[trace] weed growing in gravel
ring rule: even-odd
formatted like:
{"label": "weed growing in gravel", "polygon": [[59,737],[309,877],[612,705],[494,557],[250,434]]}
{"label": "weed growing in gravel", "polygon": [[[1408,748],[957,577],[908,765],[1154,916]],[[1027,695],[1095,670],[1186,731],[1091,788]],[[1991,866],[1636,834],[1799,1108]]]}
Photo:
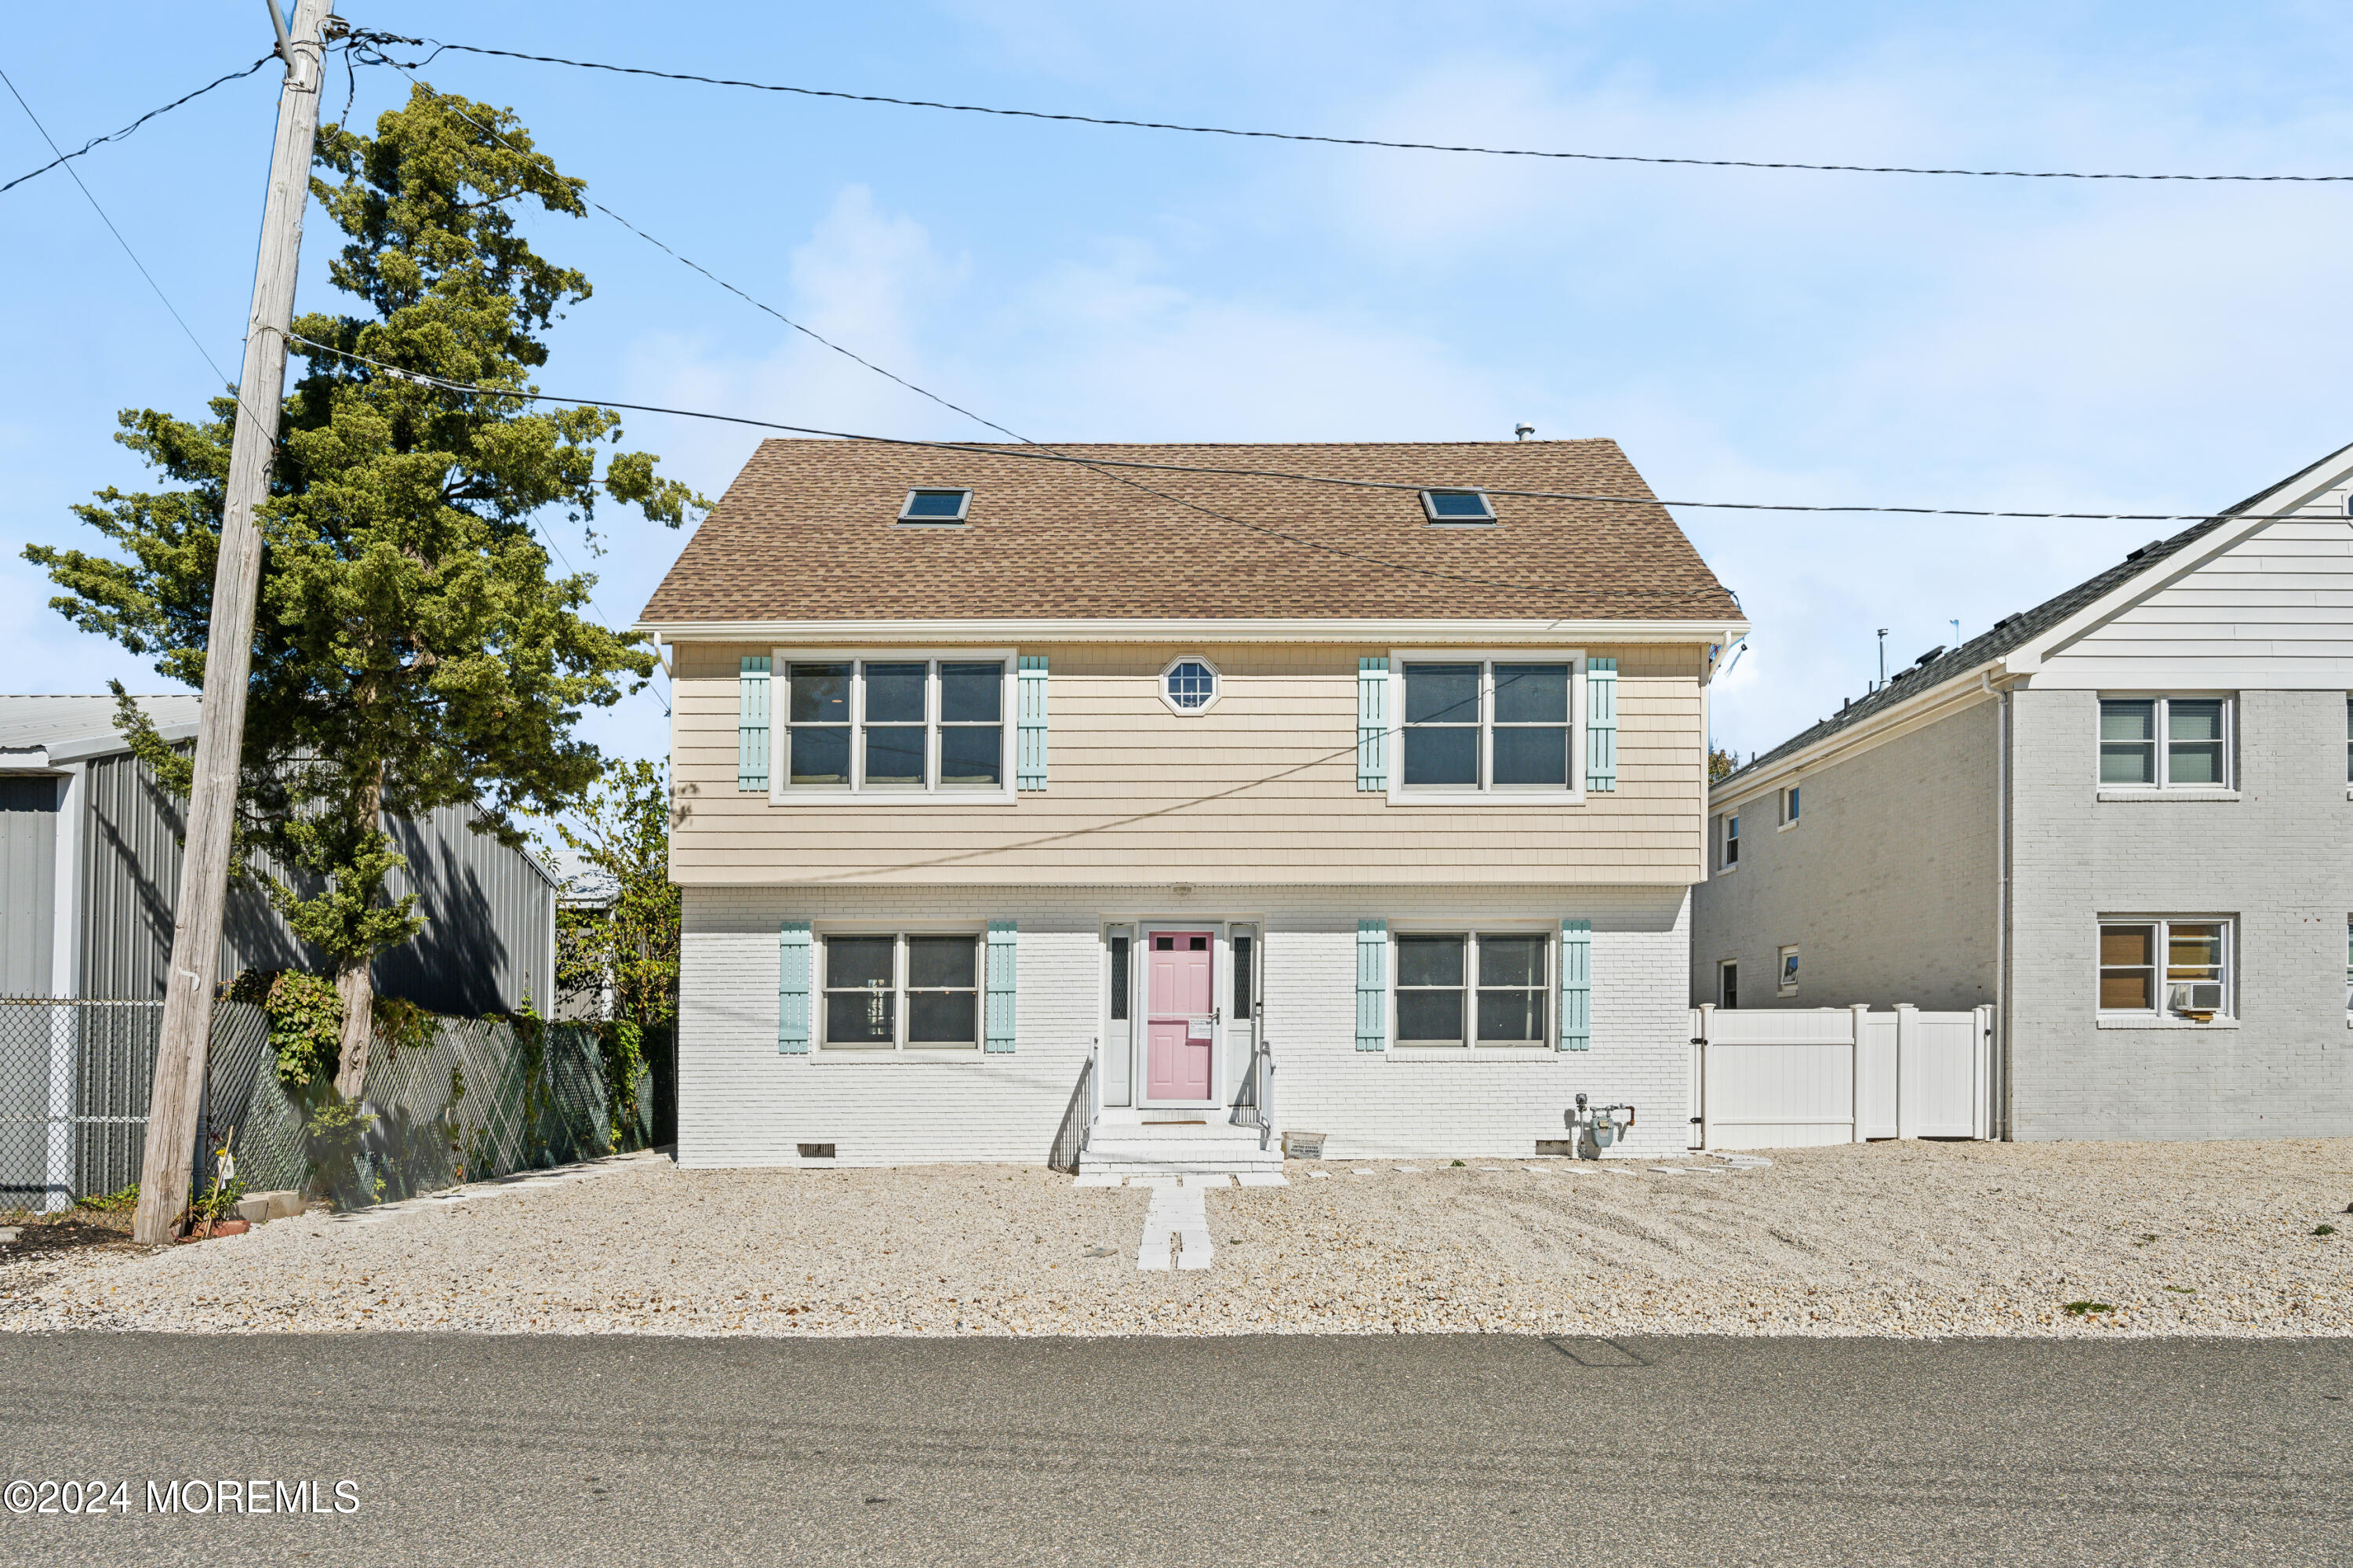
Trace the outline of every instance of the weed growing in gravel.
{"label": "weed growing in gravel", "polygon": [[2168,1292],[2187,1295],[2195,1293],[2195,1288],[2172,1285],[2166,1285],[2162,1288]]}
{"label": "weed growing in gravel", "polygon": [[2081,1317],[2089,1315],[2113,1313],[2116,1309],[2112,1303],[2086,1300],[2080,1300],[2064,1304],[2063,1310],[2072,1316]]}
{"label": "weed growing in gravel", "polygon": [[2324,1237],[2336,1234],[2336,1227],[2327,1224],[2322,1224],[2315,1226],[2311,1233],[2314,1236]]}

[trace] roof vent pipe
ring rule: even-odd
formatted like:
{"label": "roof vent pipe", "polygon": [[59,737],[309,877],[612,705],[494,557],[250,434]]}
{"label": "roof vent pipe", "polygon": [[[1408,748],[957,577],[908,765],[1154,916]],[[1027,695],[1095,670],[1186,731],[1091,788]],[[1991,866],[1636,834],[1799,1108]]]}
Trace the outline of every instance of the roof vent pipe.
{"label": "roof vent pipe", "polygon": [[1535,432],[1535,426],[1522,422],[1515,425],[1514,429],[1515,440],[1525,442]]}

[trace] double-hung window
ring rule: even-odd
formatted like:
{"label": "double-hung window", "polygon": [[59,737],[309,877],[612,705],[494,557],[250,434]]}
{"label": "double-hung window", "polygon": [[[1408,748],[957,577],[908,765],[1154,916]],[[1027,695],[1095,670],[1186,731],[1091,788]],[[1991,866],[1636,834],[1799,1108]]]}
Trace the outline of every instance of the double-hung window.
{"label": "double-hung window", "polygon": [[1396,1038],[1401,1046],[1463,1047],[1545,1046],[1549,1041],[1552,940],[1542,933],[1402,933],[1396,938]]}
{"label": "double-hung window", "polygon": [[1398,791],[1401,796],[1432,795],[1493,800],[1540,794],[1565,796],[1576,790],[1579,782],[1575,677],[1581,666],[1573,660],[1399,655],[1396,662],[1404,681]]}
{"label": "double-hung window", "polygon": [[778,662],[785,679],[781,779],[786,795],[904,795],[924,797],[1007,793],[1008,658],[903,656],[791,656]]}
{"label": "double-hung window", "polygon": [[2098,784],[2103,788],[2144,789],[2226,789],[2231,786],[2232,704],[2225,697],[2154,696],[2100,700]]}
{"label": "double-hung window", "polygon": [[2232,923],[2225,919],[2118,918],[2099,923],[2098,1009],[2104,1016],[2186,1017],[2200,1021],[2232,1013]]}
{"label": "double-hung window", "polygon": [[1723,820],[1720,869],[1725,871],[1736,868],[1740,858],[1740,833],[1741,819],[1737,812],[1725,814]]}
{"label": "double-hung window", "polygon": [[827,935],[822,938],[823,1044],[833,1049],[895,1050],[977,1049],[979,1043],[979,935],[965,934],[894,933]]}

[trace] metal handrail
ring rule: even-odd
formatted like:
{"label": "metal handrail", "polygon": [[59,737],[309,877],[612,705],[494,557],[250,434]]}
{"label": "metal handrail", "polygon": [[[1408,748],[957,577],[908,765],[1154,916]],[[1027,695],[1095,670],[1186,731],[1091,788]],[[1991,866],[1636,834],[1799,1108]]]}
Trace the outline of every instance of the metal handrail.
{"label": "metal handrail", "polygon": [[1080,1133],[1079,1146],[1082,1152],[1090,1147],[1092,1130],[1101,1118],[1101,1044],[1099,1039],[1091,1044],[1085,1072],[1086,1101],[1086,1121]]}
{"label": "metal handrail", "polygon": [[1270,1042],[1262,1038],[1254,1043],[1250,1065],[1245,1076],[1243,1093],[1236,1099],[1231,1120],[1238,1126],[1256,1125],[1260,1130],[1261,1150],[1268,1148],[1274,1134],[1272,1076],[1274,1070]]}

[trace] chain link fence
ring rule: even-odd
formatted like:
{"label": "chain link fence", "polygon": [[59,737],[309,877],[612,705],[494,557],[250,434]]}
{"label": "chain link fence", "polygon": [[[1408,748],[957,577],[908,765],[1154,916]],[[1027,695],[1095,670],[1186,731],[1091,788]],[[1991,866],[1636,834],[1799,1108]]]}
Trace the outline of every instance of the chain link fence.
{"label": "chain link fence", "polygon": [[[340,1127],[323,1094],[281,1084],[262,1008],[225,1000],[215,1005],[195,1169],[198,1190],[207,1186],[225,1140],[248,1190],[323,1189],[345,1203],[396,1199],[417,1192],[602,1155],[617,1147],[597,1028],[435,1017],[427,1038],[406,1044],[381,1033],[374,1044],[357,1118]],[[117,1192],[139,1179],[163,1006],[160,1001],[0,997],[0,1211],[63,1209],[80,1200]],[[651,1075],[641,1071],[626,1104],[620,1147],[641,1145],[654,1116]]]}

